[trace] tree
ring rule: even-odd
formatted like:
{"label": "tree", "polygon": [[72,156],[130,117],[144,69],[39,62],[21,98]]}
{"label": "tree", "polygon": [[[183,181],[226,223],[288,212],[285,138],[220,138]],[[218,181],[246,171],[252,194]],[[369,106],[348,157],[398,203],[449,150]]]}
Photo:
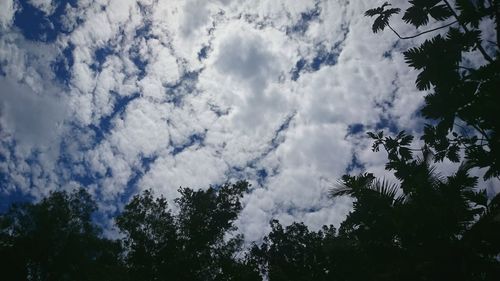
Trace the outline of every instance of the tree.
{"label": "tree", "polygon": [[[412,0],[402,17],[403,21],[417,28],[427,25],[431,19],[449,22],[441,26],[409,36],[402,36],[390,25],[389,18],[402,11],[386,2],[380,7],[368,10],[364,15],[376,18],[372,28],[375,33],[388,27],[401,39],[409,39],[440,30],[446,30],[446,35],[436,35],[423,43],[404,52],[406,62],[412,67],[420,71],[415,84],[419,90],[429,90],[421,113],[430,123],[425,125],[423,137],[425,144],[421,151],[421,158],[414,159],[413,150],[409,147],[414,138],[403,131],[394,137],[384,137],[383,133],[368,133],[374,140],[373,151],[383,147],[388,154],[387,170],[392,171],[400,182],[399,197],[386,207],[393,214],[385,214],[390,220],[386,228],[396,242],[392,246],[402,251],[407,258],[400,258],[407,264],[412,264],[416,269],[406,268],[411,273],[421,279],[494,280],[500,278],[500,266],[497,257],[500,253],[497,240],[500,235],[500,210],[498,206],[499,195],[491,199],[487,197],[485,191],[476,189],[477,179],[468,175],[470,168],[486,168],[484,179],[500,176],[500,140],[498,132],[500,120],[497,116],[500,108],[500,65],[498,59],[500,44],[499,1],[481,1],[458,0],[453,3],[445,0]],[[380,221],[368,216],[385,213],[381,207],[371,209],[370,204],[362,204],[364,193],[354,192],[357,188],[346,189],[356,198],[355,209],[347,218],[340,230],[350,230],[357,237],[363,233],[361,223]],[[454,162],[460,162],[461,149],[465,155],[464,160],[456,173],[446,178],[437,174],[430,164],[431,160],[442,161],[445,157]],[[480,23],[491,18],[496,24],[496,42],[487,41],[484,48]],[[479,67],[470,64],[466,58],[475,51],[483,59],[475,62]],[[373,190],[373,178],[367,179],[366,175],[362,189]],[[368,225],[370,238],[373,234],[374,225]],[[395,268],[405,269],[402,264]],[[355,178],[348,178],[351,184]]]}
{"label": "tree", "polygon": [[53,192],[39,203],[29,203],[14,205],[5,213],[0,215],[0,263],[2,267],[2,277],[6,280],[123,280],[121,265],[119,261],[120,248],[118,243],[100,237],[101,230],[92,221],[91,217],[97,206],[88,193],[81,188],[69,194],[63,191]]}
{"label": "tree", "polygon": [[498,238],[500,234],[500,210],[499,206],[500,194],[489,201],[485,191],[477,188],[477,178],[469,176],[467,167],[463,166],[454,174],[447,177],[439,176],[429,163],[427,157],[415,158],[409,149],[411,137],[403,133],[394,138],[372,133],[370,135],[375,139],[374,150],[382,146],[390,156],[386,168],[393,171],[400,184],[394,185],[378,180],[371,174],[363,174],[359,176],[344,176],[339,187],[332,189],[332,196],[350,195],[355,198],[354,208],[339,228],[339,236],[353,242],[353,252],[360,253],[361,259],[368,261],[367,266],[368,275],[373,280],[436,280],[441,279],[464,280],[496,280],[500,278],[500,263],[497,258],[500,253]]}
{"label": "tree", "polygon": [[[371,30],[376,33],[388,27],[401,39],[409,39],[440,30],[447,30],[445,35],[436,35],[423,43],[404,52],[405,59],[408,65],[420,71],[416,80],[417,89],[430,91],[425,98],[425,104],[420,113],[430,121],[425,126],[422,138],[433,153],[435,161],[442,161],[445,157],[454,162],[460,162],[460,150],[464,150],[466,166],[485,168],[484,178],[500,177],[500,119],[497,114],[500,110],[500,92],[497,87],[500,83],[500,63],[498,59],[500,48],[500,1],[472,0],[459,0],[452,2],[445,0],[412,0],[401,20],[417,28],[428,25],[432,20],[449,22],[439,27],[431,29],[409,36],[401,36],[390,24],[390,17],[400,12],[400,8],[390,8],[390,4],[386,2],[380,7],[366,11],[365,16],[376,17]],[[496,25],[496,42],[482,40],[483,32],[480,28],[480,23],[492,19]],[[477,51],[483,60],[474,62],[481,66],[476,67],[465,59]]]}
{"label": "tree", "polygon": [[264,239],[262,245],[254,245],[251,250],[251,259],[255,259],[261,267],[262,273],[270,280],[283,280],[297,281],[316,280],[331,280],[332,275],[337,274],[335,266],[329,258],[329,254],[336,251],[331,247],[335,242],[336,229],[332,226],[324,226],[322,230],[315,232],[310,231],[303,223],[294,223],[284,228],[277,220],[272,220],[271,225],[272,230]]}
{"label": "tree", "polygon": [[133,280],[261,280],[256,267],[245,260],[236,257],[242,250],[243,237],[239,235],[228,238],[232,230],[235,230],[234,222],[242,208],[240,199],[248,190],[248,182],[239,182],[232,185],[226,184],[216,188],[212,187],[206,190],[195,191],[189,188],[179,188],[180,197],[175,200],[178,210],[175,214],[168,208],[167,200],[163,197],[155,198],[150,190],[134,197],[127,205],[124,211],[116,220],[118,226],[125,236],[123,241],[127,251],[127,266]]}
{"label": "tree", "polygon": [[301,222],[284,227],[276,220],[271,221],[271,231],[264,239],[263,243],[252,248],[250,258],[259,264],[262,272],[270,281],[283,280],[471,280],[500,280],[500,239],[500,194],[489,201],[485,191],[477,187],[477,178],[469,175],[468,166],[462,166],[453,174],[446,177],[439,175],[431,165],[430,153],[425,151],[421,158],[415,156],[410,148],[413,137],[402,132],[395,137],[387,137],[382,132],[369,134],[375,140],[373,150],[377,151],[382,147],[388,154],[387,170],[394,172],[398,182],[394,184],[376,178],[368,172],[357,176],[345,175],[331,191],[331,197],[350,195],[354,200],[353,209],[341,224],[337,233],[333,227],[325,227],[318,232],[311,231]]}

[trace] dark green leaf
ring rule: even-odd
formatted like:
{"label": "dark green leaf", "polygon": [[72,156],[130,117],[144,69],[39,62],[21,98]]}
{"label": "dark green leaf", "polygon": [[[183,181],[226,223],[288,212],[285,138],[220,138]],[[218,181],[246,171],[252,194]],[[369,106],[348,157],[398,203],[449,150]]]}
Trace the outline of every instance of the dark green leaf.
{"label": "dark green leaf", "polygon": [[423,7],[421,7],[413,5],[414,6],[411,6],[406,10],[404,15],[402,19],[407,23],[411,23],[412,24],[417,28],[421,26],[425,25],[429,22],[428,13],[424,11]]}
{"label": "dark green leaf", "polygon": [[447,19],[452,16],[452,14],[448,7],[444,4],[440,4],[440,5],[433,6],[433,7],[429,9],[429,14],[435,19],[439,21],[442,21]]}

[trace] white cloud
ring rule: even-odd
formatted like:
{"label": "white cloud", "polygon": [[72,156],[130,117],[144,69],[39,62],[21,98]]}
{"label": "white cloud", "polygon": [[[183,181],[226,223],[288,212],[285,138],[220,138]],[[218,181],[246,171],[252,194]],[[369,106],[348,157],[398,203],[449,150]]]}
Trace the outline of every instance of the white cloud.
{"label": "white cloud", "polygon": [[36,8],[40,10],[47,16],[48,16],[52,15],[56,8],[56,7],[53,0],[28,0],[28,2]]}
{"label": "white cloud", "polygon": [[186,36],[190,36],[199,28],[204,25],[209,21],[210,13],[207,7],[208,1],[200,0],[192,0],[190,1],[186,1],[184,6],[182,10],[184,15],[182,23],[180,27],[181,33]]}
{"label": "white cloud", "polygon": [[195,148],[189,148],[174,157],[167,155],[161,156],[154,164],[150,172],[149,176],[144,178],[141,183],[142,188],[152,188],[166,194],[170,199],[178,197],[177,190],[180,186],[196,188],[207,188],[212,184],[221,183],[224,179],[224,173],[228,167],[224,160],[217,157],[211,149],[194,147]]}
{"label": "white cloud", "polygon": [[42,146],[50,144],[55,139],[57,139],[58,135],[61,131],[62,124],[67,114],[63,103],[61,97],[41,96],[36,93],[27,86],[13,82],[4,78],[0,78],[1,97],[0,101],[2,105],[2,114],[1,118],[3,127],[6,131],[11,133],[15,138],[24,144],[32,146],[38,145]]}
{"label": "white cloud", "polygon": [[17,9],[16,5],[14,1],[15,0],[0,0],[0,5],[3,9],[0,9],[0,27],[5,28],[7,28],[12,24],[14,15]]}
{"label": "white cloud", "polygon": [[119,152],[123,154],[126,159],[134,159],[140,154],[147,157],[151,156],[160,149],[167,149],[169,142],[169,130],[167,122],[168,105],[156,104],[143,99],[130,102],[125,112],[123,118],[117,118],[114,123],[114,127],[112,133],[109,137],[109,141]]}
{"label": "white cloud", "polygon": [[[2,188],[11,189],[18,188],[37,197],[45,195],[59,185],[55,165],[59,157],[59,145],[61,137],[65,130],[65,122],[68,116],[65,105],[65,98],[49,92],[42,95],[36,93],[29,86],[12,81],[6,78],[0,78],[0,126],[1,144],[12,148],[2,148],[1,155],[8,161],[0,163],[0,172],[8,176],[9,182],[4,184]],[[38,187],[44,187],[43,189],[27,190],[32,185]]]}

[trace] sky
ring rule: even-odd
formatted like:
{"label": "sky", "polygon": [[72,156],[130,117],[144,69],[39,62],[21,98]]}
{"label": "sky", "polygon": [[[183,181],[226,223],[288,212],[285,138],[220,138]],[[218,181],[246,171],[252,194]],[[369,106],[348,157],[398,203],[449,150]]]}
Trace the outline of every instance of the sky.
{"label": "sky", "polygon": [[[148,189],[171,200],[178,197],[178,187],[205,188],[244,179],[252,184],[251,192],[243,198],[244,208],[236,225],[249,241],[260,239],[269,229],[269,219],[275,218],[286,224],[301,220],[314,229],[326,224],[338,225],[353,206],[349,198],[328,199],[328,192],[343,174],[367,171],[391,179],[391,175],[384,172],[385,154],[371,152],[371,140],[366,137],[366,131],[384,130],[390,134],[402,129],[418,135],[424,122],[418,112],[426,93],[415,90],[414,81],[417,73],[406,65],[401,52],[424,40],[426,36],[400,42],[391,32],[372,34],[371,19],[363,16],[364,11],[385,1],[361,0],[247,0],[0,0],[0,210],[18,200],[37,200],[56,190],[71,190],[78,187],[85,187],[98,202],[101,221],[112,234],[112,219],[135,193]],[[392,25],[402,34],[415,34],[414,30],[397,19]],[[490,192],[496,192],[497,182],[484,185]],[[407,1],[391,1],[403,10]]]}

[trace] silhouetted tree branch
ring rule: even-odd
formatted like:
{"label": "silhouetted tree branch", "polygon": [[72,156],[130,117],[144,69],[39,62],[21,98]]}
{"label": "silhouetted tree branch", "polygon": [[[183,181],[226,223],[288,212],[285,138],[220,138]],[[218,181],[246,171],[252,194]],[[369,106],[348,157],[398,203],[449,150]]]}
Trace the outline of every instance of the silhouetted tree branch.
{"label": "silhouetted tree branch", "polygon": [[401,36],[390,24],[386,25],[397,35],[397,37],[403,40],[415,38],[428,33],[442,29],[450,26],[456,23],[458,23],[458,21],[454,21],[445,25],[435,28],[421,32],[411,36]]}
{"label": "silhouetted tree branch", "polygon": [[[453,8],[447,0],[442,0],[446,5],[453,15],[457,22],[459,22],[460,25],[466,33],[470,32],[466,25],[460,21],[460,20],[457,14]],[[486,60],[491,63],[493,60],[486,52],[482,46],[480,42],[476,41],[476,46]]]}

